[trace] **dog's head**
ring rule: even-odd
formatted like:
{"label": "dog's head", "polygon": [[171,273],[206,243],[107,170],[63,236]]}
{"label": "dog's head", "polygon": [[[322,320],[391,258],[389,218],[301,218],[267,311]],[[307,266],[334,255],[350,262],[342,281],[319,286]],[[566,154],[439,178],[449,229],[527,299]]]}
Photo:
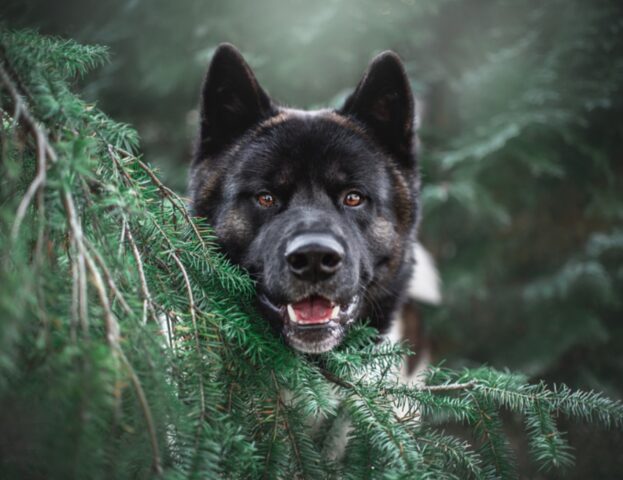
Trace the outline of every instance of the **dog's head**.
{"label": "dog's head", "polygon": [[246,268],[257,280],[259,308],[291,347],[307,353],[327,352],[341,342],[347,326],[361,316],[369,316],[380,328],[387,322],[412,267],[407,253],[415,232],[417,177],[413,144],[413,96],[400,59],[392,52],[381,53],[372,62],[354,92],[339,110],[300,111],[277,106],[261,87],[239,52],[230,45],[221,45],[215,53],[202,89],[199,139],[189,181],[194,214],[209,219],[225,252],[232,260]]}

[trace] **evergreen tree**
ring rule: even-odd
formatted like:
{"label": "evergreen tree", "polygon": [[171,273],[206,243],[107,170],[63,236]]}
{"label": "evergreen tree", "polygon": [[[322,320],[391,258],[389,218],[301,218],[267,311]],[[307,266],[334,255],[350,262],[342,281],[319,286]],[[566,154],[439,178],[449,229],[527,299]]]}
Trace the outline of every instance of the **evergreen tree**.
{"label": "evergreen tree", "polygon": [[[183,200],[161,182],[157,174],[140,156],[136,132],[73,94],[69,82],[106,61],[107,49],[39,35],[31,30],[0,31],[0,134],[2,157],[0,165],[0,316],[0,465],[6,478],[142,478],[156,476],[171,478],[515,478],[514,453],[502,424],[505,413],[522,417],[534,464],[545,470],[569,467],[574,457],[557,421],[562,417],[620,430],[623,425],[623,405],[598,393],[575,391],[565,386],[529,382],[525,376],[483,367],[457,370],[432,367],[422,388],[407,388],[398,382],[398,367],[406,350],[402,345],[374,344],[375,332],[364,324],[353,329],[343,347],[318,357],[305,357],[285,347],[253,309],[254,282],[219,253],[209,227],[188,214]],[[445,424],[463,424],[472,433],[468,439],[444,432]],[[336,445],[347,423],[349,441],[342,455],[336,455]],[[396,407],[407,413],[397,417]]]}

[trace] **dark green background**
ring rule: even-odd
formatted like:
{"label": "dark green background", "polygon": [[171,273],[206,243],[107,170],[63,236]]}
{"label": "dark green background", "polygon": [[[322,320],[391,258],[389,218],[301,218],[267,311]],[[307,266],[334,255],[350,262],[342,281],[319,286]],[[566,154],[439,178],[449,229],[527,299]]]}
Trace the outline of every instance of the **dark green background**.
{"label": "dark green background", "polygon": [[[10,27],[33,27],[47,33],[110,46],[111,63],[76,84],[88,100],[95,102],[107,113],[138,128],[146,159],[160,167],[168,184],[184,192],[186,168],[196,127],[198,90],[214,47],[225,40],[237,45],[254,68],[261,83],[278,101],[300,107],[337,106],[354,86],[372,55],[391,47],[404,58],[421,111],[423,199],[422,241],[438,261],[443,281],[444,305],[426,309],[427,327],[436,360],[446,359],[451,366],[488,364],[524,372],[531,376],[622,397],[623,387],[623,5],[622,1],[548,0],[275,1],[121,0],[93,1],[5,0],[0,8],[1,16]],[[578,451],[578,468],[563,478],[622,478],[621,435],[569,426],[569,434]],[[527,470],[525,478],[542,478]]]}

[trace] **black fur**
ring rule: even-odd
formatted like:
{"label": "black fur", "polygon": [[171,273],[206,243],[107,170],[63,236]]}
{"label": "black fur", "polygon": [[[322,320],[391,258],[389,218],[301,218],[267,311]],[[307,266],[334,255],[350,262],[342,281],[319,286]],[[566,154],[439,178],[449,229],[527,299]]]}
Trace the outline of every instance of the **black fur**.
{"label": "black fur", "polygon": [[[394,312],[399,308],[412,270],[411,246],[415,239],[417,220],[417,169],[413,133],[413,96],[400,59],[392,52],[382,53],[373,60],[360,83],[341,109],[306,112],[278,107],[265,93],[238,51],[232,45],[221,45],[215,54],[204,83],[201,102],[201,128],[190,176],[190,191],[194,214],[206,217],[213,226],[224,250],[232,260],[248,269],[258,280],[258,303],[266,317],[291,346],[302,351],[314,353],[328,350],[339,344],[348,325],[359,318],[369,318],[381,332],[387,328]],[[340,263],[327,275],[306,277],[296,274],[291,257],[286,258],[286,249],[311,233],[324,238],[340,252]],[[339,317],[326,326],[302,327],[289,321],[285,306],[313,295],[324,297],[341,307]],[[364,203],[353,207],[345,204],[345,195],[353,190],[362,195]],[[257,195],[269,192],[275,201],[272,207],[261,206]]]}

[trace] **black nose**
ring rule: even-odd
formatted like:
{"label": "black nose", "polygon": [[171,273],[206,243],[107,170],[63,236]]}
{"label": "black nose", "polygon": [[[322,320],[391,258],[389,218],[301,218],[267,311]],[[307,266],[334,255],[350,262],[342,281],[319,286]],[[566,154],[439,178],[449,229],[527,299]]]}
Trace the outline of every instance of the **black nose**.
{"label": "black nose", "polygon": [[344,250],[340,243],[330,235],[324,234],[304,234],[296,237],[289,242],[286,248],[285,256],[290,270],[293,274],[303,280],[310,281],[320,281],[328,278],[337,272],[341,266],[344,255]]}

